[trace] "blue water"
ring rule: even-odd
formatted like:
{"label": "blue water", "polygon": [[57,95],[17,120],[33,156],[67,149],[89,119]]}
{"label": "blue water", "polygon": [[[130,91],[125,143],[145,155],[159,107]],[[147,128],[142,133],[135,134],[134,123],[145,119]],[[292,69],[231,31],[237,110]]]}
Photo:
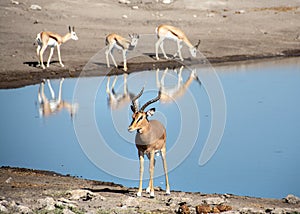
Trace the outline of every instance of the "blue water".
{"label": "blue water", "polygon": [[[173,102],[165,104],[160,101],[150,106],[156,108],[156,114],[152,117],[159,120],[166,126],[170,185],[172,190],[177,190],[210,193],[228,193],[260,197],[281,198],[291,193],[300,196],[300,169],[300,107],[300,59],[290,59],[271,62],[219,67],[214,68],[222,86],[226,102],[215,108],[211,91],[215,87],[205,80],[204,73],[198,73],[199,79],[204,83],[200,86],[197,81],[193,81],[184,94]],[[94,78],[66,79],[63,84],[62,99],[70,103],[78,103],[78,112],[72,117],[66,109],[46,117],[39,114],[38,94],[39,85],[28,86],[20,89],[0,90],[1,107],[0,142],[0,166],[10,166],[49,170],[90,179],[116,182],[128,186],[138,186],[138,162],[137,151],[134,144],[134,134],[126,131],[131,119],[130,103],[126,103],[118,109],[112,109],[108,104],[106,90],[107,77],[92,77]],[[128,90],[135,94],[145,85],[145,92],[141,99],[141,104],[157,95],[156,71],[146,71],[128,75]],[[199,161],[211,132],[214,119],[219,118],[218,112],[225,112],[226,124],[220,143],[211,157],[207,156],[204,162]],[[154,185],[164,187],[161,159],[157,156]],[[177,83],[177,74],[170,69],[165,78],[166,88],[173,88]],[[119,76],[114,90],[120,94],[123,90],[123,76]],[[192,71],[184,69],[182,73],[183,81],[187,80]],[[59,80],[53,80],[52,85],[56,93],[58,92]],[[51,97],[46,84],[45,89],[46,96]],[[144,186],[146,187],[148,174],[146,169]],[[158,75],[162,76],[163,70]]]}

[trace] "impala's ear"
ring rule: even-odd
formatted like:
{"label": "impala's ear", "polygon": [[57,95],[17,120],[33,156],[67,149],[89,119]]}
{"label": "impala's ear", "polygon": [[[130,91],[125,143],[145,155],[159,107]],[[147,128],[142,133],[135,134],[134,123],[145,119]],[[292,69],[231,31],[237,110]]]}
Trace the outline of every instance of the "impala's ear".
{"label": "impala's ear", "polygon": [[153,116],[155,112],[155,108],[151,108],[151,109],[147,111],[147,116]]}

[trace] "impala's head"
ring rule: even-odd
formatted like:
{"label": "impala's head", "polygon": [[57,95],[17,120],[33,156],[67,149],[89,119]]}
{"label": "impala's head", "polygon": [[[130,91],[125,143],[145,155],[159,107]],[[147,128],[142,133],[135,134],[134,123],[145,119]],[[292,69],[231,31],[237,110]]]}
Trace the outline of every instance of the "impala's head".
{"label": "impala's head", "polygon": [[131,132],[136,130],[140,133],[142,133],[144,128],[147,127],[148,123],[149,123],[148,118],[148,116],[152,116],[154,114],[155,110],[155,108],[152,108],[147,111],[145,111],[145,108],[149,105],[159,100],[161,95],[159,91],[159,93],[157,97],[147,102],[139,109],[138,108],[137,99],[142,95],[144,88],[143,88],[138,95],[135,96],[132,100],[131,110],[133,111],[132,117],[132,121],[127,130]]}
{"label": "impala's head", "polygon": [[197,51],[198,48],[201,42],[201,40],[199,40],[197,44],[189,49],[192,56],[195,57],[196,57]]}
{"label": "impala's head", "polygon": [[76,40],[78,40],[78,38],[75,32],[75,27],[73,26],[74,27],[69,26],[69,32],[71,36],[71,39]]}
{"label": "impala's head", "polygon": [[139,39],[139,35],[135,33],[133,34],[129,34],[129,36],[131,39],[131,44],[130,45],[134,47],[137,45]]}

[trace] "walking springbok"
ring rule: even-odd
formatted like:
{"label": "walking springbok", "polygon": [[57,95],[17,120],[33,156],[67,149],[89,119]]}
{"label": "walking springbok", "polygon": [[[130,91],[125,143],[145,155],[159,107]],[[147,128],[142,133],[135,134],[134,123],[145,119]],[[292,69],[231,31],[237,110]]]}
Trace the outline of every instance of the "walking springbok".
{"label": "walking springbok", "polygon": [[119,35],[112,33],[107,36],[105,42],[107,49],[105,52],[106,55],[107,67],[110,67],[109,58],[108,56],[109,54],[116,68],[118,67],[118,66],[113,56],[113,50],[115,47],[120,50],[122,50],[124,65],[123,70],[126,71],[128,70],[127,66],[126,55],[128,50],[133,50],[136,46],[138,42],[139,36],[138,34],[129,34],[131,41],[128,40]]}
{"label": "walking springbok", "polygon": [[181,66],[178,72],[176,71],[178,70],[174,69],[175,72],[177,72],[177,78],[178,78],[176,86],[169,88],[165,87],[165,77],[168,71],[168,68],[166,68],[159,82],[159,69],[156,70],[156,83],[158,88],[159,88],[161,95],[160,102],[163,103],[170,103],[183,96],[186,92],[188,88],[195,79],[201,86],[201,82],[196,74],[195,70],[192,70],[189,76],[185,82],[183,82],[182,73],[184,66]]}
{"label": "walking springbok", "polygon": [[115,77],[110,90],[109,84],[110,86],[110,77],[108,76],[106,88],[106,92],[108,96],[108,105],[114,110],[122,108],[124,106],[131,101],[131,100],[135,95],[129,92],[128,89],[127,82],[127,78],[128,74],[124,73],[123,93],[116,93],[114,88],[117,80],[118,76],[115,76]]}
{"label": "walking springbok", "polygon": [[50,89],[51,98],[50,100],[46,97],[44,89],[46,80],[43,80],[40,84],[38,95],[39,109],[40,116],[49,116],[60,111],[65,108],[70,114],[72,118],[75,113],[76,113],[77,109],[77,104],[73,104],[73,105],[67,102],[62,100],[62,85],[64,81],[64,77],[60,80],[58,96],[56,99],[55,94],[53,88],[52,88],[50,80],[48,78],[47,80],[49,91]]}
{"label": "walking springbok", "polygon": [[38,46],[37,47],[37,51],[36,49],[38,60],[38,66],[43,68],[44,70],[45,68],[43,61],[43,56],[44,52],[49,45],[50,48],[50,52],[49,57],[47,63],[47,67],[49,67],[51,58],[53,54],[55,45],[57,48],[58,56],[61,67],[64,67],[64,64],[62,63],[60,51],[60,46],[64,43],[71,39],[74,40],[78,40],[78,38],[75,32],[74,26],[71,28],[69,25],[69,31],[66,35],[62,36],[56,33],[51,32],[43,31],[38,34],[37,33],[36,41]]}
{"label": "walking springbok", "polygon": [[159,60],[158,53],[158,47],[160,47],[165,58],[169,59],[166,54],[164,50],[163,43],[165,39],[171,39],[176,41],[177,43],[177,48],[178,46],[177,52],[173,55],[174,59],[178,54],[181,61],[183,61],[184,60],[181,53],[181,49],[182,47],[181,42],[183,41],[189,48],[190,54],[194,57],[196,57],[197,49],[199,47],[201,40],[199,40],[197,44],[193,46],[186,36],[182,30],[173,26],[163,24],[158,26],[155,30],[158,38],[158,40],[155,45],[156,55],[156,59]]}
{"label": "walking springbok", "polygon": [[137,194],[140,197],[142,194],[142,184],[144,168],[144,155],[146,154],[150,162],[149,170],[150,174],[149,186],[146,190],[147,193],[150,193],[150,197],[154,197],[154,191],[153,180],[155,160],[154,157],[156,153],[160,152],[162,158],[165,176],[166,188],[166,194],[170,194],[170,189],[169,185],[167,168],[166,157],[166,130],[164,126],[160,122],[156,120],[148,120],[148,116],[152,116],[155,112],[155,108],[152,108],[145,112],[145,108],[149,105],[159,100],[160,98],[160,92],[157,97],[147,102],[139,109],[138,108],[137,99],[142,95],[144,88],[143,88],[138,95],[135,96],[132,100],[131,110],[133,110],[132,121],[128,128],[128,131],[132,132],[136,130],[137,131],[135,139],[136,146],[138,150],[138,154],[140,163],[140,167],[139,188]]}

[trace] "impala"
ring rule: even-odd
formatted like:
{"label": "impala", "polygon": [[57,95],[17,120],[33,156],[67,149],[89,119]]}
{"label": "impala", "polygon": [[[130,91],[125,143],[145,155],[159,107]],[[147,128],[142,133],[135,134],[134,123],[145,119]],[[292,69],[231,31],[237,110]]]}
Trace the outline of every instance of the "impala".
{"label": "impala", "polygon": [[60,51],[60,46],[71,39],[74,40],[78,40],[78,38],[74,30],[74,26],[71,28],[69,25],[69,31],[66,35],[62,36],[56,33],[51,32],[43,31],[38,34],[37,33],[36,41],[38,45],[36,50],[38,59],[38,66],[40,66],[44,69],[46,68],[45,67],[43,63],[43,56],[44,52],[49,45],[50,49],[50,52],[49,57],[47,63],[47,67],[49,67],[51,58],[53,54],[54,48],[55,47],[57,47],[58,56],[60,65],[64,68],[64,64],[62,63]]}
{"label": "impala", "polygon": [[158,53],[158,47],[160,47],[165,58],[169,59],[165,53],[163,43],[165,39],[171,39],[176,41],[177,43],[177,52],[173,55],[174,59],[178,54],[181,61],[183,61],[184,60],[181,53],[182,44],[182,40],[189,48],[190,54],[194,57],[196,57],[197,49],[199,47],[201,40],[199,40],[197,44],[194,47],[191,43],[183,31],[176,27],[162,24],[157,27],[155,31],[158,38],[158,40],[155,45],[156,55],[156,59],[159,60]]}
{"label": "impala", "polygon": [[196,70],[192,70],[188,78],[184,81],[183,82],[182,73],[184,66],[181,66],[178,72],[175,68],[174,70],[177,74],[177,84],[173,87],[165,87],[165,77],[168,71],[168,68],[165,69],[162,76],[160,80],[159,79],[159,69],[156,70],[156,83],[158,88],[159,88],[161,95],[160,102],[165,103],[169,103],[183,96],[186,92],[191,84],[194,80],[198,82],[200,86],[202,84],[201,83],[197,75],[196,74]]}
{"label": "impala", "polygon": [[144,88],[143,88],[138,95],[135,96],[132,100],[131,110],[133,111],[132,117],[132,121],[128,128],[129,132],[137,131],[135,139],[135,143],[138,151],[140,166],[139,188],[136,196],[141,196],[142,192],[142,184],[144,168],[144,155],[146,154],[150,162],[149,170],[150,172],[150,176],[149,185],[146,191],[148,193],[150,193],[150,197],[154,197],[154,188],[153,183],[154,167],[155,161],[154,157],[156,153],[160,153],[162,158],[165,176],[166,188],[166,194],[170,194],[170,190],[168,178],[166,158],[166,130],[164,126],[157,120],[148,120],[148,117],[153,115],[155,111],[155,108],[152,108],[145,112],[145,108],[149,105],[159,100],[160,98],[160,92],[157,97],[147,102],[139,109],[138,108],[137,99],[142,95]]}
{"label": "impala", "polygon": [[70,114],[72,118],[75,113],[76,113],[77,109],[77,104],[71,104],[63,100],[62,99],[62,86],[64,81],[63,77],[60,81],[59,88],[58,97],[56,97],[50,81],[49,78],[47,81],[49,90],[51,95],[51,100],[50,98],[49,100],[45,94],[44,86],[45,87],[46,80],[43,80],[40,84],[38,95],[39,109],[40,116],[49,116],[60,111],[65,108]]}
{"label": "impala", "polygon": [[107,36],[105,41],[107,48],[107,49],[105,52],[107,64],[107,67],[110,67],[109,59],[109,55],[108,57],[109,54],[116,68],[118,67],[116,62],[113,56],[113,50],[115,47],[120,50],[122,50],[124,65],[123,69],[126,71],[128,70],[127,66],[126,55],[128,50],[133,50],[136,46],[138,42],[139,36],[138,34],[129,34],[131,41],[128,40],[119,35],[112,33]]}

